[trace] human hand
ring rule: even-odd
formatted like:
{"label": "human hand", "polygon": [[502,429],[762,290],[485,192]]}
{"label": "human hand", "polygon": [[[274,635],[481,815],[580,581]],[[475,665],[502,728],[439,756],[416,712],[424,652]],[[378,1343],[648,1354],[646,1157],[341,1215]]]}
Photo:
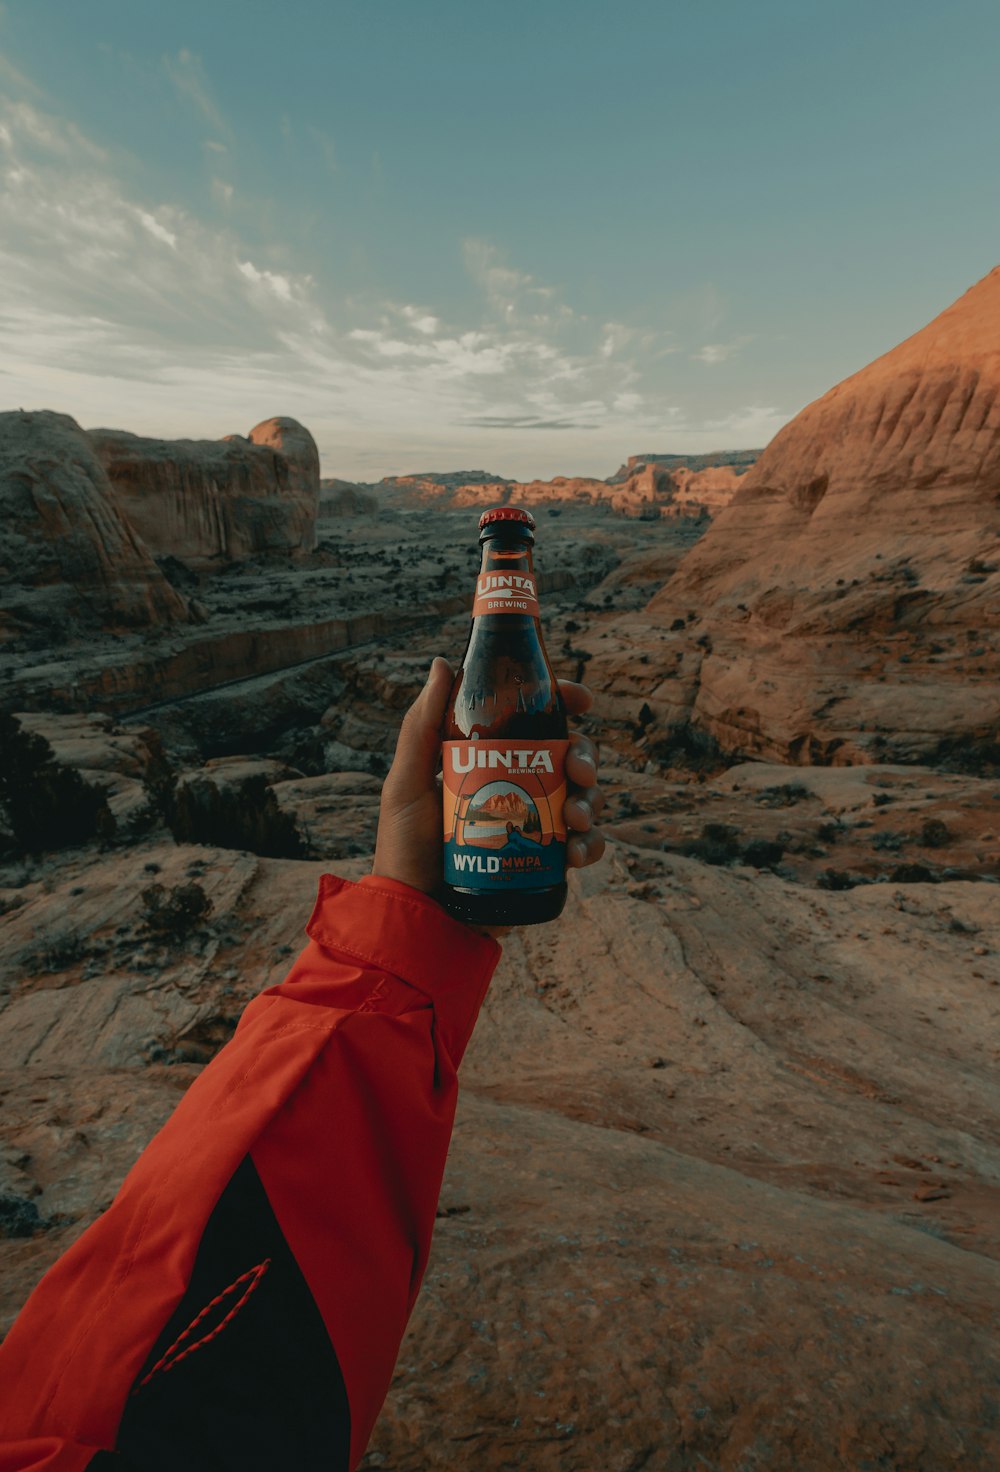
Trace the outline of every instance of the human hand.
{"label": "human hand", "polygon": [[[455,674],[446,660],[436,656],[422,690],[403,718],[393,762],[382,789],[373,874],[396,879],[430,895],[440,889],[442,868],[442,805],[440,776],[441,727]],[[587,737],[573,732],[566,764],[568,792],[564,813],[568,831],[567,864],[578,869],[598,861],[605,850],[605,840],[593,823],[604,805],[604,796],[597,784],[597,749]],[[580,715],[591,707],[594,698],[586,686],[567,681],[558,681],[568,715]]]}

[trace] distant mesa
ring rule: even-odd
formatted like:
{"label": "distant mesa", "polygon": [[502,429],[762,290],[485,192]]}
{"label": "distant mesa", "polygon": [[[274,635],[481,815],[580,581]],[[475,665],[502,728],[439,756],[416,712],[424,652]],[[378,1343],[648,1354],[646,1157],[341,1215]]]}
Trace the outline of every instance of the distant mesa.
{"label": "distant mesa", "polygon": [[586,477],[556,477],[547,481],[520,482],[481,472],[430,473],[385,479],[372,488],[382,503],[407,507],[435,506],[448,510],[472,509],[512,503],[541,508],[583,507],[630,517],[653,519],[680,516],[708,517],[730,502],[741,484],[741,475],[759,451],[733,451],[711,456],[652,455],[632,457],[609,481]]}
{"label": "distant mesa", "polygon": [[693,473],[717,467],[731,467],[738,473],[745,473],[763,452],[759,449],[747,450],[723,450],[687,455],[675,453],[652,453],[629,456],[627,460],[608,480],[609,484],[624,483],[635,473],[650,465],[656,465],[674,472],[684,467]]}
{"label": "distant mesa", "polygon": [[[645,701],[660,726],[686,729],[732,752],[788,762],[949,759],[958,762],[1000,761],[1000,272],[998,267],[922,330],[812,403],[784,428],[740,481],[736,494],[643,614],[621,620],[615,631],[628,652],[605,657],[608,679],[623,698],[618,714],[632,716]],[[650,669],[633,678],[641,650]],[[600,679],[598,658],[589,678]]]}
{"label": "distant mesa", "polygon": [[467,485],[489,484],[494,485],[511,485],[516,483],[499,475],[480,470],[459,470],[450,472],[421,472],[400,476],[383,478],[376,488],[381,492],[391,492],[395,490],[425,492],[453,491]]}

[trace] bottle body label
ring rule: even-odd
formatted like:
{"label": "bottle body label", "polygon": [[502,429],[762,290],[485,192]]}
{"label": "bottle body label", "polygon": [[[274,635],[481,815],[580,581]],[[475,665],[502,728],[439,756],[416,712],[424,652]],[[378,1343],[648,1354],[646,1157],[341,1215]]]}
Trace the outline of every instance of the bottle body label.
{"label": "bottle body label", "polygon": [[497,893],[548,888],[564,881],[566,834],[563,810],[566,794],[565,761],[569,741],[509,739],[447,740],[443,743],[444,882],[463,889]]}
{"label": "bottle body label", "polygon": [[480,573],[477,581],[472,613],[473,618],[483,615],[516,614],[539,618],[539,606],[535,576],[529,573],[487,572]]}

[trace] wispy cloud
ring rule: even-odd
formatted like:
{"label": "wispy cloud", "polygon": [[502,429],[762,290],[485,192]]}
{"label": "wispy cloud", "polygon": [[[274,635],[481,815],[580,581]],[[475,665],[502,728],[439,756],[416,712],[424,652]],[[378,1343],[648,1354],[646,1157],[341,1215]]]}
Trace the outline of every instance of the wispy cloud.
{"label": "wispy cloud", "polygon": [[[295,266],[294,241],[240,233],[244,205],[218,171],[238,154],[238,142],[218,107],[199,57],[185,50],[162,63],[179,99],[212,129],[202,144],[216,220],[123,182],[142,175],[26,93],[0,106],[0,339],[0,383],[9,404],[62,409],[90,425],[102,423],[158,434],[216,435],[241,429],[273,413],[293,413],[315,432],[329,472],[374,476],[432,456],[445,464],[503,455],[503,473],[573,472],[566,448],[575,433],[612,466],[638,444],[696,446],[698,435],[733,435],[761,443],[765,426],[782,422],[777,409],[752,406],[702,423],[665,389],[656,364],[683,351],[675,333],[654,325],[591,319],[565,299],[563,288],[513,264],[498,244],[477,237],[455,244],[474,292],[471,306],[391,297],[378,293],[349,296]],[[289,146],[303,146],[303,135],[288,124]],[[531,447],[517,448],[521,431],[530,431]],[[329,138],[328,167],[337,166]]]}
{"label": "wispy cloud", "polygon": [[703,424],[704,430],[718,437],[718,447],[728,442],[737,441],[746,448],[763,447],[791,417],[774,406],[745,405],[724,416],[706,419]]}
{"label": "wispy cloud", "polygon": [[750,336],[743,336],[729,342],[707,344],[691,355],[694,360],[699,361],[709,366],[713,366],[727,361],[734,357],[738,352],[752,340]]}
{"label": "wispy cloud", "polygon": [[231,129],[214,100],[201,57],[185,48],[172,55],[163,56],[163,65],[165,72],[183,102],[193,105],[202,115],[212,129],[224,139],[231,139]]}
{"label": "wispy cloud", "polygon": [[313,124],[306,124],[306,134],[318,150],[329,173],[335,175],[338,171],[337,149],[334,138],[323,129]]}
{"label": "wispy cloud", "polygon": [[593,424],[582,420],[566,419],[545,419],[522,416],[482,415],[462,421],[467,425],[485,428],[506,430],[591,430],[597,427]]}

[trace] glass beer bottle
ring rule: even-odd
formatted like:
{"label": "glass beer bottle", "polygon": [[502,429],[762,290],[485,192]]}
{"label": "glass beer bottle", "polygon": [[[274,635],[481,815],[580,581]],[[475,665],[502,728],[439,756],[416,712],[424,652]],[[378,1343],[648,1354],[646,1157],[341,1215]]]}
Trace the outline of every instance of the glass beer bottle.
{"label": "glass beer bottle", "polygon": [[544,648],[532,558],[535,522],[527,510],[506,506],[486,511],[480,519],[481,568],[476,585],[468,644],[448,702],[443,729],[444,864],[441,903],[458,919],[477,925],[520,925],[546,922],[561,914],[566,898],[565,758],[568,747],[566,710]]}

